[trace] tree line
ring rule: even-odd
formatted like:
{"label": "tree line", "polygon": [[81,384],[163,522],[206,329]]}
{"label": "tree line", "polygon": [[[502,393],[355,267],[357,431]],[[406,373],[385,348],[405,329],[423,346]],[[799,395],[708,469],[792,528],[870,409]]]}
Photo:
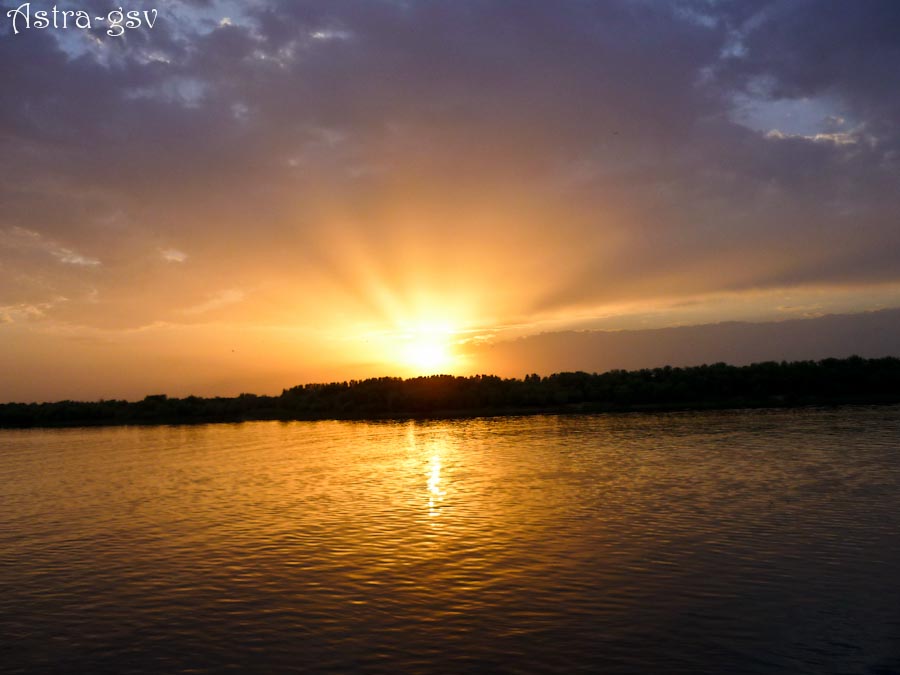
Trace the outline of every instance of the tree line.
{"label": "tree line", "polygon": [[94,402],[14,403],[0,404],[0,427],[39,427],[144,424],[167,424],[279,420],[358,419],[519,414],[538,412],[584,412],[771,407],[860,403],[900,403],[900,359],[891,357],[874,359],[852,358],[815,361],[767,362],[738,367],[722,363],[692,367],[665,367],[632,371],[614,370],[603,373],[565,372],[544,377],[532,373],[521,379],[482,375],[464,377],[443,375],[407,379],[386,377],[321,384],[306,384],[286,389],[278,396],[197,397],[171,398],[165,395],[150,395],[140,401],[104,400]]}

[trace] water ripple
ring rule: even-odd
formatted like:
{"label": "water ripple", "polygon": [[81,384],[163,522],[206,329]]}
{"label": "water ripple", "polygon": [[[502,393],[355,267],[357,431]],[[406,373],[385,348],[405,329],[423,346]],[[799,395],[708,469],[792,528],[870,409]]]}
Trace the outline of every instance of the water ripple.
{"label": "water ripple", "polygon": [[298,423],[0,432],[0,664],[4,672],[331,672],[900,673],[900,461],[900,408],[885,408],[509,418],[442,422]]}

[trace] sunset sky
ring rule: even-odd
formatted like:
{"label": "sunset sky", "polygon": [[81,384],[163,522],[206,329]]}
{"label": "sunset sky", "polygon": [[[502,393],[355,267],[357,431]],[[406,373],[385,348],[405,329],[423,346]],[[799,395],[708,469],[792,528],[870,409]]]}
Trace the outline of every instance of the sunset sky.
{"label": "sunset sky", "polygon": [[[559,333],[541,367],[595,368],[580,331],[640,331],[732,321],[770,322],[900,307],[900,2],[665,0],[576,1],[408,0],[157,0],[125,8],[159,10],[157,25],[109,38],[102,29],[32,29],[13,34],[4,1],[0,30],[0,400],[269,393],[303,382],[437,372],[524,375],[538,367],[509,355],[524,344]],[[56,4],[102,16],[114,7],[105,1]],[[644,365],[657,365],[650,340]]]}

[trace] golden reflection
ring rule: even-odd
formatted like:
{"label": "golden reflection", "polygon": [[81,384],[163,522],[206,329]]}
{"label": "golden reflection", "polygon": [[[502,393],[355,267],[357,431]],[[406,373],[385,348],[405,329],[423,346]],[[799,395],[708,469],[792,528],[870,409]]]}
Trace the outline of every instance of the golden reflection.
{"label": "golden reflection", "polygon": [[428,516],[434,526],[438,524],[433,518],[441,515],[448,492],[454,489],[450,483],[456,464],[455,445],[451,442],[449,429],[443,426],[410,422],[407,428],[407,439],[410,455],[419,467],[425,483],[425,497],[417,490],[416,500],[420,504],[427,500]]}
{"label": "golden reflection", "polygon": [[429,513],[431,517],[440,515],[440,508],[435,504],[442,501],[445,493],[441,488],[441,459],[439,454],[433,454],[430,460],[429,469],[428,489],[429,491]]}

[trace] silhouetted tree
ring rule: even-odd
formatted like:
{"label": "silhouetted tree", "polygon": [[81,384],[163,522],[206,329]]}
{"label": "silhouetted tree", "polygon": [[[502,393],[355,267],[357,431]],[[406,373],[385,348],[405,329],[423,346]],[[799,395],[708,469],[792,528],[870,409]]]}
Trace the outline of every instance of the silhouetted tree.
{"label": "silhouetted tree", "polygon": [[613,370],[605,373],[565,372],[543,377],[533,373],[521,380],[485,375],[462,377],[443,375],[405,379],[386,377],[321,384],[306,384],[284,390],[280,396],[261,396],[245,393],[233,398],[170,398],[163,394],[146,396],[142,401],[63,402],[34,404],[9,403],[0,405],[0,427],[63,426],[215,422],[272,419],[338,419],[419,416],[495,414],[546,411],[599,411],[778,406],[850,403],[900,403],[900,358],[863,359],[855,357],[818,361],[766,362],[740,367],[720,363],[687,368],[667,367],[634,371]]}

